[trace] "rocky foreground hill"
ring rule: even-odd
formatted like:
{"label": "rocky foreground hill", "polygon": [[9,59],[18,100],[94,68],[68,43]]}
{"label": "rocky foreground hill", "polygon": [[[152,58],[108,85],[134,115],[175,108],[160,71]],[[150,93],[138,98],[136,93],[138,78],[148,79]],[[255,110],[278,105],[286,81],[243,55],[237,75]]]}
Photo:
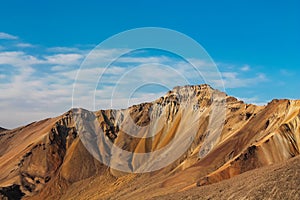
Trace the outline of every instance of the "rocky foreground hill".
{"label": "rocky foreground hill", "polygon": [[[300,156],[300,101],[292,100],[273,100],[264,107],[245,103],[216,90],[207,85],[191,86],[177,87],[156,101],[133,106],[122,110],[101,110],[93,113],[82,109],[73,109],[55,118],[50,118],[11,130],[3,130],[0,134],[0,199],[140,199],[253,199],[262,198],[281,199],[285,197],[292,199],[300,199]],[[153,157],[139,157],[142,153],[161,152]],[[84,127],[78,116],[90,116]],[[116,153],[110,146],[115,146],[129,153]],[[174,141],[177,148],[162,150]],[[179,155],[171,163],[167,162],[172,155]],[[99,135],[91,135],[96,128]],[[185,146],[189,147],[181,155],[181,151]],[[131,136],[131,132],[137,133],[139,137]],[[111,167],[102,164],[105,159]],[[87,143],[92,144],[92,149],[87,147]],[[163,162],[167,166],[160,166]]]}

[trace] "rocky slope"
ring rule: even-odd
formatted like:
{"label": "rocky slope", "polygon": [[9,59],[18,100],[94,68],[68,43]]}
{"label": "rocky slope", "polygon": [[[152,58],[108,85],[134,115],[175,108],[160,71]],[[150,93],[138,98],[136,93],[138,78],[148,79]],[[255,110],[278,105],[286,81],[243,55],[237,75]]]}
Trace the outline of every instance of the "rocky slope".
{"label": "rocky slope", "polygon": [[270,199],[274,200],[291,199],[300,199],[299,184],[300,186],[300,156],[296,156],[296,157],[278,164],[271,165],[249,171],[229,179],[213,184],[200,187],[195,186],[187,190],[176,193],[159,196],[152,198],[154,200],[180,199],[179,200],[193,199],[197,200],[212,199],[222,199],[226,200],[243,199]]}
{"label": "rocky slope", "polygon": [[[42,120],[17,129],[4,131],[0,135],[0,197],[16,199],[128,199],[145,199],[163,197],[170,194],[194,190],[234,177],[247,171],[278,163],[282,163],[300,154],[300,101],[284,100],[274,100],[265,106],[258,106],[245,103],[216,90],[207,85],[193,86],[177,87],[156,101],[133,106],[123,110],[102,110],[93,113],[82,109],[74,109],[56,118]],[[110,168],[101,163],[110,164]]]}

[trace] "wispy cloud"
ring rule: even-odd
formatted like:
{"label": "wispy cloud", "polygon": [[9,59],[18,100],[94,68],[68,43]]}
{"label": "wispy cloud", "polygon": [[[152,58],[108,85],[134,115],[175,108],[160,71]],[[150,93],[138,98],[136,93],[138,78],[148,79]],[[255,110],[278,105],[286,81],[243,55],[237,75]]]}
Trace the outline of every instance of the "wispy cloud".
{"label": "wispy cloud", "polygon": [[239,69],[242,71],[246,71],[245,72],[250,70],[250,66],[249,65],[245,65]]}
{"label": "wispy cloud", "polygon": [[26,54],[25,52],[21,51],[3,51],[5,52],[0,52],[0,65],[10,65],[13,67],[27,67],[34,64],[38,64],[43,62],[43,61],[32,55]]}
{"label": "wispy cloud", "polygon": [[0,39],[14,40],[18,39],[18,37],[4,32],[0,32]]}
{"label": "wispy cloud", "polygon": [[236,97],[239,99],[245,102],[245,103],[257,105],[262,106],[266,105],[268,102],[269,101],[261,101],[261,99],[256,96],[254,97],[249,97],[251,98],[243,97]]}
{"label": "wispy cloud", "polygon": [[72,95],[72,88],[75,76],[75,75],[67,77],[61,74],[61,71],[55,71],[51,72],[51,67],[60,65],[61,66],[69,69],[78,68],[82,55],[72,54],[56,54],[40,56],[36,56],[30,52],[20,51],[6,51],[4,52],[0,52],[0,62],[1,74],[0,81],[3,80],[0,85],[0,99],[1,103],[0,108],[1,112],[0,119],[1,125],[10,128],[18,126],[37,120],[58,115],[71,108],[72,103],[71,99]]}
{"label": "wispy cloud", "polygon": [[293,76],[294,74],[294,73],[285,69],[281,69],[280,72],[281,75],[289,77],[289,76]]}
{"label": "wispy cloud", "polygon": [[74,52],[78,52],[82,51],[81,49],[74,47],[50,47],[52,48],[47,48],[47,51],[51,52],[60,53],[67,53]]}
{"label": "wispy cloud", "polygon": [[[253,85],[257,85],[263,82],[269,81],[268,80],[265,74],[261,73],[256,74],[252,77],[248,78],[241,78],[241,76],[239,73],[235,72],[224,72],[222,73],[221,73],[223,77],[223,81],[225,85],[225,88],[237,88],[252,87]],[[221,84],[220,82],[219,84]]]}
{"label": "wispy cloud", "polygon": [[16,47],[27,48],[31,48],[35,46],[29,43],[18,43],[17,42]]}
{"label": "wispy cloud", "polygon": [[[2,81],[0,85],[0,111],[1,109],[0,122],[7,127],[15,127],[35,120],[58,115],[72,107],[72,101],[73,85],[76,77],[76,92],[77,102],[74,106],[89,108],[90,110],[95,101],[95,108],[110,108],[112,102],[114,108],[123,108],[130,105],[153,100],[164,94],[165,91],[178,85],[195,84],[204,83],[203,74],[209,79],[216,81],[215,85],[222,84],[222,80],[216,79],[220,74],[212,70],[215,66],[214,64],[203,60],[188,58],[187,60],[197,65],[199,72],[187,62],[173,57],[163,56],[127,55],[120,58],[106,69],[105,63],[129,50],[127,49],[103,49],[95,50],[93,54],[88,53],[87,48],[71,47],[59,47],[45,48],[27,43],[18,42],[16,47],[16,42],[12,42],[10,46],[5,46],[8,50],[0,52],[0,62],[1,70],[0,81]],[[240,67],[232,68],[222,73],[226,88],[241,88],[246,87],[266,81],[267,79],[264,74],[259,73],[245,77],[251,66],[247,66],[247,70]],[[148,84],[159,85],[165,88],[164,91],[155,92],[145,89],[141,89],[141,86]],[[17,39],[16,35],[10,37],[6,35],[6,38]],[[83,60],[84,67],[78,70]],[[24,48],[20,49],[21,46],[33,48]],[[84,61],[87,54],[89,58]],[[36,54],[36,48],[38,48],[38,54]]]}
{"label": "wispy cloud", "polygon": [[44,62],[48,64],[65,65],[70,65],[79,64],[79,63],[83,57],[83,55],[74,53],[69,53],[71,54],[57,54],[49,56],[48,56],[43,57],[47,60]]}
{"label": "wispy cloud", "polygon": [[68,66],[62,65],[55,65],[51,67],[51,71],[58,72],[64,72],[72,70],[74,70]]}
{"label": "wispy cloud", "polygon": [[118,62],[127,63],[165,63],[171,60],[170,59],[170,58],[163,56],[152,56],[148,57],[121,57],[118,61]]}

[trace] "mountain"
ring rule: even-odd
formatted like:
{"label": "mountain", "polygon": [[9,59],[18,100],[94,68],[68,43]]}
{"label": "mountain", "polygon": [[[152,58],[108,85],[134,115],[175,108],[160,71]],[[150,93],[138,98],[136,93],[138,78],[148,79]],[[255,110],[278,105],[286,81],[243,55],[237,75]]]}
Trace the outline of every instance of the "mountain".
{"label": "mountain", "polygon": [[7,129],[0,127],[0,132],[6,131]]}
{"label": "mountain", "polygon": [[[280,176],[284,184],[293,184],[293,197],[299,197],[300,186],[278,172],[286,172],[299,178],[299,168],[291,167],[293,162],[299,167],[300,131],[300,100],[273,100],[265,106],[247,104],[212,88],[208,85],[175,87],[164,96],[155,101],[132,106],[126,109],[116,110],[103,110],[92,112],[82,109],[73,109],[55,118],[51,118],[0,133],[0,198],[25,199],[166,199],[189,196],[193,199],[198,199],[203,192],[205,200],[210,196],[204,192],[220,188],[222,196],[217,196],[217,191],[210,194],[217,198],[227,197],[234,198],[250,197],[251,192],[247,186],[241,187],[242,183],[260,188],[257,184],[266,183],[260,177]],[[259,197],[274,198],[274,193],[283,194],[290,189],[286,187],[274,187],[274,192],[265,192]],[[232,184],[237,188],[227,188],[226,183]],[[246,181],[252,178],[251,184]]]}

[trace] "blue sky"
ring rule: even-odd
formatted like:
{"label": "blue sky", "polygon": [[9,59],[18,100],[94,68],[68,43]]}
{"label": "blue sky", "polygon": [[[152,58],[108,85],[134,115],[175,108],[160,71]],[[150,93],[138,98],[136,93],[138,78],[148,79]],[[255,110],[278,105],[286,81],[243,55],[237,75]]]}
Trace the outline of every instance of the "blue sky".
{"label": "blue sky", "polygon": [[[187,35],[201,44],[215,62],[223,76],[226,92],[250,103],[264,104],[274,98],[283,98],[300,99],[298,78],[300,73],[300,2],[295,0],[287,1],[185,1],[178,2],[170,1],[112,1],[105,3],[98,1],[21,1],[1,1],[0,18],[0,126],[10,128],[18,126],[47,117],[57,116],[71,108],[72,104],[72,88],[77,71],[85,56],[98,44],[109,37],[125,30],[142,27],[162,27],[172,29]],[[152,51],[144,53],[127,55],[128,61],[116,64],[111,70],[109,76],[117,79],[120,74],[137,64],[142,64],[133,59],[139,58],[145,63],[152,61],[172,65],[178,64],[174,56]],[[158,89],[158,85],[139,90],[133,103],[151,100],[164,93],[164,89]],[[97,108],[110,107],[107,103],[99,100]],[[85,76],[89,77],[95,74],[87,69]],[[118,49],[112,50],[104,54],[114,54]],[[169,77],[172,84],[181,84]],[[157,88],[158,94],[154,92],[153,88]],[[121,103],[115,107],[126,105]],[[166,78],[162,75],[161,79]]]}

